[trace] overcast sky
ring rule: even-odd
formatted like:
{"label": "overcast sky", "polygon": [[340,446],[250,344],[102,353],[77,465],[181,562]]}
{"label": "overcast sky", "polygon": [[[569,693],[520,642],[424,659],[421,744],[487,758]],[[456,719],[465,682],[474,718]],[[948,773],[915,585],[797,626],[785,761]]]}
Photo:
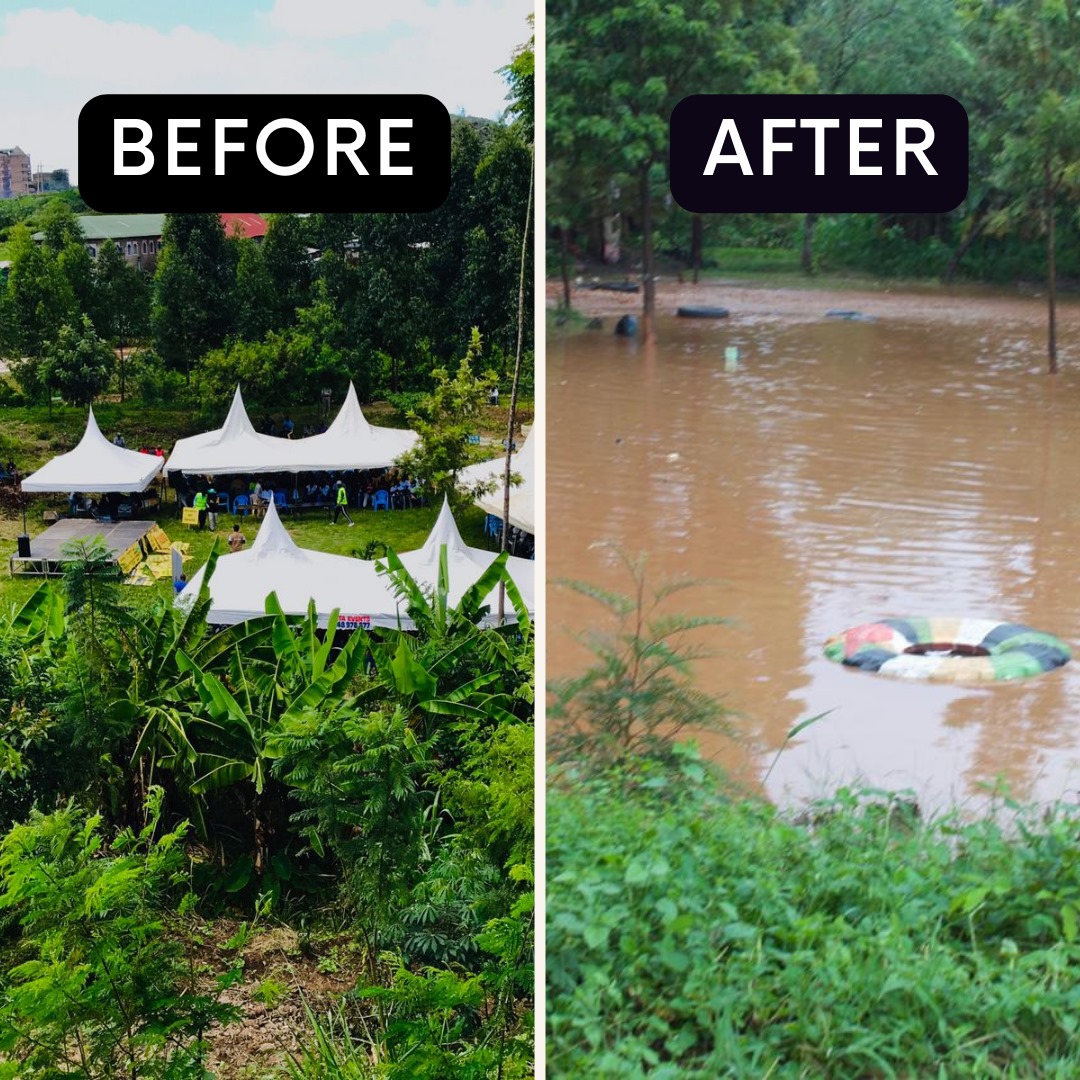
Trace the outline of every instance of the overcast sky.
{"label": "overcast sky", "polygon": [[34,169],[68,168],[77,182],[77,118],[83,103],[101,93],[431,93],[452,112],[496,118],[505,109],[507,86],[497,71],[532,34],[527,19],[533,0],[187,0],[182,5],[149,0],[41,0],[32,6],[0,1],[0,148],[18,145],[30,155]]}

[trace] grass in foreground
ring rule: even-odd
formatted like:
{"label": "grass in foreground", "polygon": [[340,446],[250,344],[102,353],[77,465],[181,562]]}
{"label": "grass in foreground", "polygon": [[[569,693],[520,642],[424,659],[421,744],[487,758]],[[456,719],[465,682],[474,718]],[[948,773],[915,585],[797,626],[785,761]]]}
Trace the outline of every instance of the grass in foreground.
{"label": "grass in foreground", "polygon": [[598,777],[555,783],[547,803],[549,1075],[604,1078],[721,1076],[952,1077],[1065,1077],[1080,1074],[1075,968],[1080,961],[1080,852],[1075,840],[1080,821],[1076,807],[1038,814],[1004,802],[999,813],[973,823],[951,816],[924,822],[912,802],[894,796],[845,790],[797,820],[759,801],[733,801],[692,753],[673,769],[639,763]]}

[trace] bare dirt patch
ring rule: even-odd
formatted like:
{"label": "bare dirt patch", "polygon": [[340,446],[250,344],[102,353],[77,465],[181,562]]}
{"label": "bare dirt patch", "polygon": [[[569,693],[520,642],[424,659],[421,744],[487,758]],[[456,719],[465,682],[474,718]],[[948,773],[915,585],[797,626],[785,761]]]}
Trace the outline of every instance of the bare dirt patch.
{"label": "bare dirt patch", "polygon": [[[315,1015],[326,1014],[340,996],[356,984],[360,971],[360,955],[350,948],[350,938],[320,939],[317,946],[302,941],[295,930],[284,926],[257,930],[243,951],[244,971],[242,982],[221,994],[224,1002],[238,1007],[243,1018],[227,1026],[215,1025],[206,1035],[212,1049],[207,1062],[210,1072],[221,1080],[245,1080],[279,1075],[276,1071],[309,1035],[304,1003]],[[240,922],[220,918],[209,927],[194,950],[195,961],[206,971],[206,991],[211,989],[213,976],[229,964],[229,954],[224,944],[239,930]]]}

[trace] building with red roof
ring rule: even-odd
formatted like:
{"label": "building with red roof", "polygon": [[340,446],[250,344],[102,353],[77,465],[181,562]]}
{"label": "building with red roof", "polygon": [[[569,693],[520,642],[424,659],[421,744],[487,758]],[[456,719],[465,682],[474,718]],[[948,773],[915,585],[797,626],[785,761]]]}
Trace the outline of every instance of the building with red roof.
{"label": "building with red roof", "polygon": [[241,238],[247,238],[260,242],[264,239],[268,226],[266,220],[258,214],[250,213],[223,213],[219,215],[227,236],[231,236],[238,233]]}

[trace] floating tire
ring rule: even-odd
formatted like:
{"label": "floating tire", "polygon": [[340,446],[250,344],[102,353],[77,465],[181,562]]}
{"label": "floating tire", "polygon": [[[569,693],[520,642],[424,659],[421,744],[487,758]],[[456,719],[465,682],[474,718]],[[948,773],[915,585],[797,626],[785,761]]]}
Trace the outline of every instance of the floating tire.
{"label": "floating tire", "polygon": [[598,290],[605,291],[610,291],[622,293],[636,293],[640,291],[640,284],[629,282],[591,282],[579,286],[580,288],[594,291]]}
{"label": "floating tire", "polygon": [[951,618],[887,619],[854,627],[827,639],[823,649],[827,658],[847,666],[895,678],[956,683],[971,683],[1014,680],[1035,676],[1062,666],[1072,657],[1068,646],[1056,636],[1019,624],[994,622],[987,620]]}
{"label": "floating tire", "polygon": [[729,317],[730,313],[728,309],[720,307],[711,307],[689,306],[687,307],[677,307],[677,316],[687,318],[721,319]]}

